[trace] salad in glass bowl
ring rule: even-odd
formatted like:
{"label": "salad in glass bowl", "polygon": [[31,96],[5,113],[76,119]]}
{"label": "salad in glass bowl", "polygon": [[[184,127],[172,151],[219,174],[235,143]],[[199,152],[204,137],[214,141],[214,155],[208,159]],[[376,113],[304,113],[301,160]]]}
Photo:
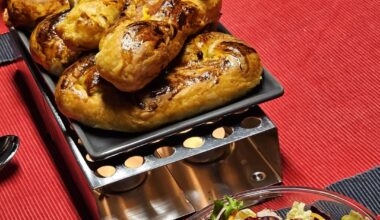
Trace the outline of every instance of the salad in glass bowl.
{"label": "salad in glass bowl", "polygon": [[300,187],[271,187],[263,189],[246,191],[231,197],[225,196],[222,200],[217,200],[211,205],[203,209],[194,215],[190,217],[190,220],[194,219],[199,220],[336,220],[376,220],[375,216],[372,212],[353,200],[338,194],[324,190]]}

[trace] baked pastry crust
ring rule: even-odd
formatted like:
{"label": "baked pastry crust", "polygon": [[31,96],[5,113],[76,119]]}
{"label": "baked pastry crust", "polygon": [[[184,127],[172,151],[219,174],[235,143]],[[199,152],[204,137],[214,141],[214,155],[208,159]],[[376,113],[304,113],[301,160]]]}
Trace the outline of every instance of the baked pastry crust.
{"label": "baked pastry crust", "polygon": [[9,26],[13,26],[19,28],[30,30],[34,28],[37,24],[40,21],[47,16],[57,12],[61,12],[70,8],[70,4],[69,0],[7,0],[7,5],[6,10],[4,13],[4,19]]}
{"label": "baked pastry crust", "polygon": [[124,9],[126,0],[79,0],[77,4],[72,8],[64,20],[57,25],[56,29],[59,36],[64,40],[66,44],[74,49],[86,50],[97,49],[102,33],[117,20]]}
{"label": "baked pastry crust", "polygon": [[61,77],[56,87],[55,98],[59,110],[68,117],[74,119],[92,127],[128,132],[139,132],[153,129],[165,124],[183,119],[225,104],[245,94],[260,83],[262,71],[260,60],[255,50],[248,46],[243,42],[227,34],[213,32],[199,35],[189,42],[185,47],[183,52],[173,64],[173,67],[169,68],[158,78],[142,90],[135,93],[127,93],[117,90],[113,85],[102,79],[96,67],[93,55],[85,56],[68,68]]}
{"label": "baked pastry crust", "polygon": [[[199,32],[208,25],[218,22],[220,16],[221,0],[157,0],[149,3],[135,3],[128,7],[125,13],[127,16],[119,21],[111,28],[106,32],[99,46],[99,52],[96,56],[96,64],[101,76],[122,91],[133,92],[141,89],[155,78],[178,54],[188,36],[195,34]],[[140,21],[134,21],[130,19],[133,18]]]}
{"label": "baked pastry crust", "polygon": [[39,23],[33,31],[30,38],[30,50],[33,60],[44,67],[45,70],[54,75],[59,76],[64,70],[67,67],[75,61],[80,55],[80,51],[69,48],[61,38],[57,34],[55,29],[57,24],[63,20],[66,16],[68,12],[62,12],[49,16]]}

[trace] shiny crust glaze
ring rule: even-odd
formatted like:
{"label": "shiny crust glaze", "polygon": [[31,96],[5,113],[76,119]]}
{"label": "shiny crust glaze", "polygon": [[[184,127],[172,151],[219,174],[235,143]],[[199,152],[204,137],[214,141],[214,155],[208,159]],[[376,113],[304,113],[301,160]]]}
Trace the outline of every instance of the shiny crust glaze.
{"label": "shiny crust glaze", "polygon": [[181,54],[171,68],[165,70],[162,74],[143,89],[134,93],[127,93],[119,91],[111,84],[99,77],[99,73],[94,64],[94,57],[91,55],[84,57],[67,69],[61,77],[56,88],[55,96],[57,105],[61,112],[67,116],[92,127],[129,132],[138,132],[153,129],[165,124],[186,118],[225,104],[245,94],[253,88],[260,82],[262,70],[259,57],[255,51],[244,43],[229,35],[214,32],[199,35],[187,44]]}
{"label": "shiny crust glaze", "polygon": [[97,49],[102,33],[117,20],[124,9],[126,0],[80,0],[70,11],[65,19],[61,23],[57,25],[57,34],[64,40],[66,44],[74,49],[86,50]]}
{"label": "shiny crust glaze", "polygon": [[37,24],[40,21],[47,16],[57,12],[61,12],[70,8],[70,4],[68,0],[43,0],[45,1],[37,0],[7,0],[7,6],[5,14],[6,19],[5,20],[8,25],[13,25],[14,27],[27,29],[30,30],[34,28]]}
{"label": "shiny crust glaze", "polygon": [[64,69],[76,60],[80,54],[80,51],[75,51],[67,47],[64,42],[56,33],[55,29],[57,24],[63,20],[67,14],[67,12],[60,12],[60,13],[52,15],[48,17],[38,24],[32,33],[30,39],[30,50],[33,60],[44,67],[48,72],[54,75],[60,75]]}
{"label": "shiny crust glaze", "polygon": [[[155,78],[179,53],[187,37],[197,33],[208,25],[218,21],[220,14],[221,0],[157,0],[155,1],[149,1],[135,2],[128,6],[124,13],[125,17],[119,21],[110,29],[105,34],[99,46],[100,51],[96,56],[96,65],[102,77],[110,82],[120,90],[130,92],[136,91],[141,89]],[[142,21],[132,21],[131,18],[138,19]],[[157,36],[149,39],[146,36]],[[169,30],[168,34],[161,30]]]}
{"label": "shiny crust glaze", "polygon": [[[178,32],[177,27],[165,22],[155,21],[141,21],[130,23],[128,19],[124,21],[128,24],[126,30],[118,29],[111,35],[109,35],[101,42],[102,50],[96,57],[96,63],[102,77],[114,84],[117,88],[123,91],[135,91],[140,89],[157,76],[157,71],[162,71],[177,54],[184,42],[185,38],[178,36]],[[122,74],[126,71],[137,74]],[[115,49],[115,41],[118,45]],[[113,72],[119,72],[119,74],[113,74]]]}

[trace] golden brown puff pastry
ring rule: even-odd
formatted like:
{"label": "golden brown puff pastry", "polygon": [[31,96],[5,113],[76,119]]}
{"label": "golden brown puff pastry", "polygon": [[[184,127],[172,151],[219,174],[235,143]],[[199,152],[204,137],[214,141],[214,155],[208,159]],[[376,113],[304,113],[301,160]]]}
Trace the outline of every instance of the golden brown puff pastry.
{"label": "golden brown puff pastry", "polygon": [[82,50],[97,49],[102,33],[112,24],[118,19],[124,8],[126,0],[79,0],[79,2],[73,7],[64,20],[57,25],[57,32],[62,39],[71,47],[75,48],[79,48]]}
{"label": "golden brown puff pastry", "polygon": [[[96,63],[98,70],[103,78],[110,82],[120,90],[128,92],[136,91],[141,89],[156,77],[179,53],[187,37],[198,32],[211,23],[217,22],[220,16],[221,0],[159,0],[149,4],[137,5],[135,9],[127,8],[127,15],[132,14],[118,22],[106,32],[99,46],[100,51],[96,56]],[[132,22],[130,18],[133,14],[137,14],[141,21]]]}
{"label": "golden brown puff pastry", "polygon": [[[150,5],[148,4],[152,1],[146,0],[127,0],[125,5],[125,9],[122,14],[123,17],[126,17],[131,20],[139,20],[143,17],[143,13],[142,8],[144,5],[147,7]],[[158,1],[160,0],[156,0]]]}
{"label": "golden brown puff pastry", "polygon": [[[30,49],[33,59],[38,63],[43,66],[46,70],[54,75],[60,75],[64,69],[76,60],[80,54],[82,50],[81,48],[77,48],[72,45],[68,46],[67,41],[63,41],[63,40],[57,33],[57,25],[61,23],[66,20],[67,14],[72,12],[66,11],[58,13],[44,20],[36,27],[32,33],[30,40]],[[74,5],[78,4],[78,0],[70,0],[70,5],[74,6]]]}
{"label": "golden brown puff pastry", "polygon": [[137,132],[149,130],[165,124],[183,119],[225,104],[245,94],[253,88],[260,82],[262,70],[259,57],[254,50],[241,41],[222,33],[213,32],[200,35],[189,42],[173,67],[169,69],[145,88],[135,93],[127,93],[119,91],[111,84],[101,78],[94,63],[94,57],[90,55],[82,58],[67,69],[61,77],[56,87],[55,96],[57,105],[61,112],[68,117],[93,127],[128,132]]}
{"label": "golden brown puff pastry", "polygon": [[58,12],[66,10],[70,8],[70,4],[69,0],[7,0],[7,5],[6,10],[4,13],[4,19],[8,24],[18,28],[22,28],[30,30],[34,28],[37,23],[47,16],[52,14]]}
{"label": "golden brown puff pastry", "polygon": [[37,26],[33,31],[30,38],[30,50],[33,60],[44,67],[48,72],[54,75],[60,75],[66,67],[72,63],[79,57],[80,53],[78,50],[73,50],[65,45],[64,41],[57,35],[55,29],[57,24],[61,22],[67,14],[67,12],[62,12],[49,16],[42,21]]}
{"label": "golden brown puff pastry", "polygon": [[132,23],[125,28],[126,32],[122,29],[118,29],[105,37],[101,42],[100,51],[96,57],[96,64],[101,76],[116,86],[120,90],[130,92],[136,91],[142,88],[156,77],[169,63],[178,53],[182,48],[185,38],[179,35],[176,27],[168,23],[159,21],[140,21]]}

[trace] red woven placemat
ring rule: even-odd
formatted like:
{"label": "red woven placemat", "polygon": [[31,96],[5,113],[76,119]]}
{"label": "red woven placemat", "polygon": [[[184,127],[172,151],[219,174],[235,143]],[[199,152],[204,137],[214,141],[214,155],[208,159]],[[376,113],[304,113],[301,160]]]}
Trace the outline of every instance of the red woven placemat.
{"label": "red woven placemat", "polygon": [[34,109],[30,109],[30,97],[20,76],[16,71],[23,64],[21,62],[8,65],[0,68],[0,82],[1,80],[0,97],[1,102],[0,109],[0,135],[9,134],[17,134],[21,139],[19,150],[11,162],[0,174],[0,207],[1,219],[74,219],[79,218],[78,212],[70,198],[66,187],[49,152],[48,148],[54,148],[54,145],[46,146],[38,128],[38,118],[35,117],[37,113]]}
{"label": "red woven placemat", "polygon": [[[321,188],[336,181],[363,171],[380,164],[380,153],[378,149],[380,125],[380,93],[379,89],[380,53],[379,11],[380,3],[376,1],[333,0],[328,2],[320,0],[310,1],[293,0],[289,1],[237,0],[224,0],[222,23],[235,35],[246,41],[257,49],[265,66],[279,79],[285,88],[285,95],[279,99],[263,105],[265,111],[277,125],[279,129],[283,164],[284,184],[310,186]],[[0,67],[0,99],[2,103],[0,107],[0,134],[14,133],[20,136],[22,140],[20,148],[10,167],[0,174],[0,207],[1,219],[75,219],[80,217],[68,194],[68,189],[59,173],[57,166],[50,156],[52,146],[46,146],[38,129],[38,121],[29,101],[22,82],[16,74],[17,64]],[[0,33],[4,30],[0,21]],[[20,61],[18,67],[25,68]]]}
{"label": "red woven placemat", "polygon": [[323,187],[336,181],[363,171],[380,164],[379,136],[380,126],[380,92],[378,88],[380,83],[380,30],[379,1],[313,1],[294,0],[290,1],[239,1],[225,0],[222,21],[232,33],[250,43],[260,53],[264,64],[281,82],[285,88],[285,95],[279,99],[264,105],[264,109],[279,127],[284,170],[284,184],[289,185],[303,185],[317,187]]}

